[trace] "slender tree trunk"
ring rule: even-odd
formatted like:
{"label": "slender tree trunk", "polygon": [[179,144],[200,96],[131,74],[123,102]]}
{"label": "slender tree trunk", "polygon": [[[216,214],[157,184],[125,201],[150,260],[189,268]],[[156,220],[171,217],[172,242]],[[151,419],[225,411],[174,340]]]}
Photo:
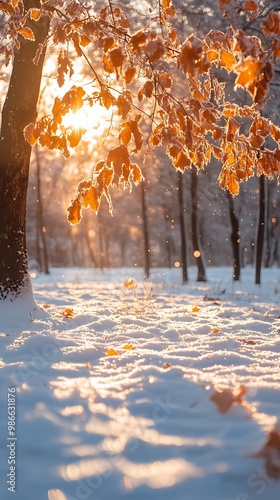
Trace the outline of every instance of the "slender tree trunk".
{"label": "slender tree trunk", "polygon": [[100,212],[99,212],[97,216],[98,218],[98,230],[99,244],[100,262],[99,268],[102,270],[104,269],[104,251],[103,232],[103,223]]}
{"label": "slender tree trunk", "polygon": [[145,183],[146,182],[142,181],[141,186],[141,197],[142,213],[143,235],[143,239],[144,261],[144,274],[146,279],[148,279],[150,275],[150,249],[149,240],[148,219],[147,215],[146,192]]}
{"label": "slender tree trunk", "polygon": [[256,266],[255,281],[256,285],[261,283],[261,269],[263,249],[264,238],[265,222],[265,182],[264,175],[259,176],[259,210],[257,230],[257,234],[255,250]]}
{"label": "slender tree trunk", "polygon": [[178,178],[178,193],[179,215],[179,223],[181,239],[181,254],[182,276],[182,280],[184,284],[188,281],[187,264],[187,252],[186,235],[185,228],[184,211],[183,188],[183,174],[179,171]]}
{"label": "slender tree trunk", "polygon": [[191,173],[191,217],[192,239],[194,255],[196,260],[198,272],[197,279],[198,282],[206,281],[206,273],[204,264],[203,260],[202,251],[198,236],[198,229],[197,231],[198,223],[198,214],[197,191],[197,171],[193,166]]}
{"label": "slender tree trunk", "polygon": [[267,269],[270,265],[271,259],[271,239],[272,231],[271,224],[270,203],[270,186],[267,182],[266,185],[267,185],[266,196],[267,201],[266,208],[266,232],[265,230],[266,236],[266,247],[265,262],[265,266]]}
{"label": "slender tree trunk", "polygon": [[234,206],[234,202],[231,194],[228,191],[227,194],[229,205],[229,210],[231,226],[232,231],[231,234],[231,240],[233,255],[233,277],[234,281],[239,281],[240,277],[241,270],[240,263],[240,235],[239,222],[235,212]]}
{"label": "slender tree trunk", "polygon": [[41,167],[39,155],[38,147],[36,144],[35,149],[37,169],[37,229],[39,244],[39,250],[41,256],[40,242],[40,238],[42,242],[42,250],[43,258],[40,258],[41,265],[42,269],[45,274],[49,274],[48,250],[45,232],[45,228],[43,211],[41,189]]}
{"label": "slender tree trunk", "polygon": [[[23,290],[31,292],[31,286],[28,271],[26,240],[26,204],[31,147],[25,140],[23,134],[24,127],[36,118],[36,107],[39,93],[44,57],[44,50],[37,66],[33,62],[39,43],[44,42],[48,29],[49,20],[44,18],[31,25],[36,37],[36,41],[29,41],[20,37],[20,48],[15,50],[12,72],[9,86],[2,112],[2,120],[0,136],[0,266],[0,299],[14,298]],[[34,0],[31,6],[40,7],[40,0]],[[29,8],[32,2],[24,1],[25,8]]]}

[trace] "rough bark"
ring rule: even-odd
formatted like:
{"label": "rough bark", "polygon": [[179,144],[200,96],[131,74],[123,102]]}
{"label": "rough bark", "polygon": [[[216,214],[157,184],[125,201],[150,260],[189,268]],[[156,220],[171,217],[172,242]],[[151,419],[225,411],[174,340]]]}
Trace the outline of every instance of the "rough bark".
{"label": "rough bark", "polygon": [[186,237],[185,224],[184,211],[183,188],[183,174],[179,172],[178,179],[178,193],[179,215],[179,223],[181,239],[181,254],[182,276],[182,280],[184,284],[188,281],[187,264],[187,250]]}
{"label": "rough bark", "polygon": [[[37,66],[33,62],[39,43],[44,42],[48,29],[49,22],[47,18],[42,18],[37,24],[33,22],[32,28],[36,37],[36,41],[29,41],[21,38],[20,48],[15,51],[12,72],[9,86],[2,112],[2,120],[0,136],[0,266],[0,299],[15,298],[23,289],[31,291],[28,271],[26,240],[26,203],[31,147],[25,140],[23,134],[24,127],[36,118],[36,108],[40,87],[44,54],[44,50]],[[40,6],[40,1],[33,1],[32,6]],[[25,1],[25,7],[30,8],[31,2]]]}

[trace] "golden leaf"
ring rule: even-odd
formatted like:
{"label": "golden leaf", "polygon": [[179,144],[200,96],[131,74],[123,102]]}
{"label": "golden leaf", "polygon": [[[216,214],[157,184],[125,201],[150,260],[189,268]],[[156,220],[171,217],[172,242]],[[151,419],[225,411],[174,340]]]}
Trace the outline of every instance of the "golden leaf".
{"label": "golden leaf", "polygon": [[74,148],[78,145],[80,141],[82,136],[86,131],[86,129],[82,128],[78,127],[80,128],[74,128],[67,138],[71,147]]}
{"label": "golden leaf", "polygon": [[209,61],[212,62],[218,60],[219,56],[218,52],[215,50],[211,49],[207,51],[207,56]]}
{"label": "golden leaf", "polygon": [[106,355],[109,356],[118,356],[119,354],[119,352],[112,348],[108,349],[105,352]]}
{"label": "golden leaf", "polygon": [[102,105],[107,109],[109,109],[114,103],[115,99],[109,90],[103,89],[100,93],[99,97],[99,101],[101,105]]}
{"label": "golden leaf", "polygon": [[236,65],[234,70],[238,75],[235,81],[236,85],[240,86],[249,90],[252,95],[253,93],[251,87],[253,84],[253,87],[257,85],[257,81],[258,77],[261,67],[260,61],[253,59],[250,55],[243,60],[243,61]]}
{"label": "golden leaf", "polygon": [[0,11],[2,11],[7,14],[12,14],[14,11],[14,7],[10,4],[7,2],[1,2],[0,5]]}
{"label": "golden leaf", "polygon": [[20,28],[18,31],[18,33],[22,35],[25,39],[32,41],[35,41],[35,36],[33,32],[30,28],[26,27],[24,28]]}
{"label": "golden leaf", "polygon": [[125,344],[127,345],[123,346],[123,349],[130,350],[135,350],[135,347],[134,346],[130,344]]}
{"label": "golden leaf", "polygon": [[228,180],[227,187],[230,193],[234,196],[238,194],[239,194],[239,183],[235,172],[229,172],[228,175]]}
{"label": "golden leaf", "polygon": [[131,138],[131,130],[129,124],[130,123],[123,123],[122,126],[121,131],[119,135],[119,138],[124,145],[127,145]]}
{"label": "golden leaf", "polygon": [[25,127],[24,130],[24,137],[27,142],[32,146],[33,145],[37,142],[37,139],[34,134],[34,125],[35,124],[31,123]]}
{"label": "golden leaf", "polygon": [[122,117],[122,119],[125,119],[127,116],[131,108],[131,101],[124,96],[125,95],[120,95],[117,99],[115,103],[118,109],[118,115]]}
{"label": "golden leaf", "polygon": [[68,213],[68,220],[72,225],[77,224],[80,222],[82,216],[81,215],[81,205],[80,201],[76,198],[73,200],[72,200],[70,205],[67,209]]}
{"label": "golden leaf", "polygon": [[220,56],[220,60],[221,66],[225,67],[228,70],[226,71],[230,71],[236,63],[237,62],[233,54],[228,51],[224,49],[223,49]]}
{"label": "golden leaf", "polygon": [[143,177],[140,168],[135,164],[133,164],[132,167],[133,182],[136,184],[139,184],[143,179]]}
{"label": "golden leaf", "polygon": [[83,194],[82,195],[82,206],[85,208],[90,208],[94,211],[97,212],[99,208],[101,195],[96,188],[96,187],[92,186],[86,189],[85,189]]}
{"label": "golden leaf", "polygon": [[68,318],[72,318],[74,316],[74,312],[72,308],[65,308],[65,309],[62,313],[63,317]]}
{"label": "golden leaf", "polygon": [[40,9],[34,8],[33,7],[30,11],[30,17],[31,19],[36,21],[40,19],[41,15],[41,13]]}
{"label": "golden leaf", "polygon": [[130,157],[127,149],[126,146],[122,145],[109,151],[107,158],[107,163],[109,166],[113,166],[115,172],[117,176],[121,176],[123,172],[123,167],[125,167],[129,168],[130,166]]}
{"label": "golden leaf", "polygon": [[200,311],[200,308],[198,306],[194,306],[192,309],[192,312],[196,313]]}
{"label": "golden leaf", "polygon": [[137,285],[136,279],[135,281],[133,278],[129,278],[128,280],[124,282],[124,286],[127,288],[135,288]]}
{"label": "golden leaf", "polygon": [[138,94],[138,100],[141,101],[144,95],[148,98],[149,98],[152,96],[154,88],[154,84],[151,80],[147,80],[143,85],[139,91]]}
{"label": "golden leaf", "polygon": [[213,328],[212,329],[212,333],[220,333],[221,331],[219,328],[215,327]]}
{"label": "golden leaf", "polygon": [[131,67],[126,69],[124,77],[127,84],[131,82],[133,79],[136,73],[136,69]]}

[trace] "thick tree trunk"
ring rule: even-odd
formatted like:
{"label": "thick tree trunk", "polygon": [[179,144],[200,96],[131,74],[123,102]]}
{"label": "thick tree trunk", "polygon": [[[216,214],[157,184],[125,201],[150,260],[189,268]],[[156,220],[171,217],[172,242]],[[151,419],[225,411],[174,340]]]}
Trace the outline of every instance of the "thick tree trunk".
{"label": "thick tree trunk", "polygon": [[240,277],[241,268],[240,259],[240,235],[239,222],[237,217],[236,217],[232,195],[228,192],[227,192],[229,207],[230,218],[232,231],[231,236],[231,240],[233,255],[233,277],[234,281],[239,281]]}
{"label": "thick tree trunk", "polygon": [[203,259],[201,246],[199,241],[197,228],[198,226],[198,218],[197,187],[197,171],[193,166],[191,173],[191,219],[192,239],[194,255],[196,259],[197,269],[198,270],[197,279],[198,282],[202,282],[206,281],[206,273]]}
{"label": "thick tree trunk", "polygon": [[178,193],[179,215],[179,223],[181,239],[181,254],[182,276],[182,280],[184,284],[188,281],[187,264],[187,250],[186,237],[185,226],[184,211],[183,188],[183,174],[180,172],[178,175]]}
{"label": "thick tree trunk", "polygon": [[145,183],[146,182],[142,181],[141,188],[141,196],[142,214],[143,236],[143,242],[144,264],[144,274],[146,279],[148,279],[150,275],[150,252],[149,239],[148,220],[147,213],[146,194]]}
{"label": "thick tree trunk", "polygon": [[264,237],[265,223],[265,182],[264,175],[259,176],[259,212],[258,219],[257,234],[255,250],[256,266],[255,281],[256,285],[261,283],[261,269],[263,250]]}
{"label": "thick tree trunk", "polygon": [[[2,120],[0,136],[0,299],[15,298],[23,289],[31,291],[28,271],[26,240],[26,204],[29,168],[31,149],[30,145],[25,141],[23,134],[24,127],[36,118],[36,107],[39,93],[44,55],[44,51],[37,66],[33,62],[39,43],[44,42],[48,29],[48,20],[45,18],[31,25],[37,41],[29,41],[22,38],[20,48],[15,53],[12,72],[8,91],[2,112]],[[40,1],[32,1],[32,7],[40,6]],[[29,8],[31,3],[26,1],[24,7]]]}

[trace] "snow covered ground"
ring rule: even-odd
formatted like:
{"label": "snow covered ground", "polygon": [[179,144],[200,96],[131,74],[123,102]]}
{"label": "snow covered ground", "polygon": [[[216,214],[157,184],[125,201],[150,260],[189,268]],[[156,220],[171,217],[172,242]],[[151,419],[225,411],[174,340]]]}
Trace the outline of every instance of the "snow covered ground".
{"label": "snow covered ground", "polygon": [[[241,283],[232,283],[230,268],[208,268],[208,283],[195,283],[196,269],[190,271],[190,282],[182,287],[180,269],[153,270],[150,282],[143,282],[141,269],[113,269],[104,271],[73,269],[53,269],[51,275],[34,277],[33,283],[35,299],[43,310],[36,311],[23,301],[14,304],[0,303],[0,382],[0,458],[1,500],[280,500],[280,268],[262,270],[262,286],[254,286],[254,271],[249,268],[243,270]],[[14,408],[16,416],[15,435],[13,429]],[[16,478],[16,492],[11,491]]]}

